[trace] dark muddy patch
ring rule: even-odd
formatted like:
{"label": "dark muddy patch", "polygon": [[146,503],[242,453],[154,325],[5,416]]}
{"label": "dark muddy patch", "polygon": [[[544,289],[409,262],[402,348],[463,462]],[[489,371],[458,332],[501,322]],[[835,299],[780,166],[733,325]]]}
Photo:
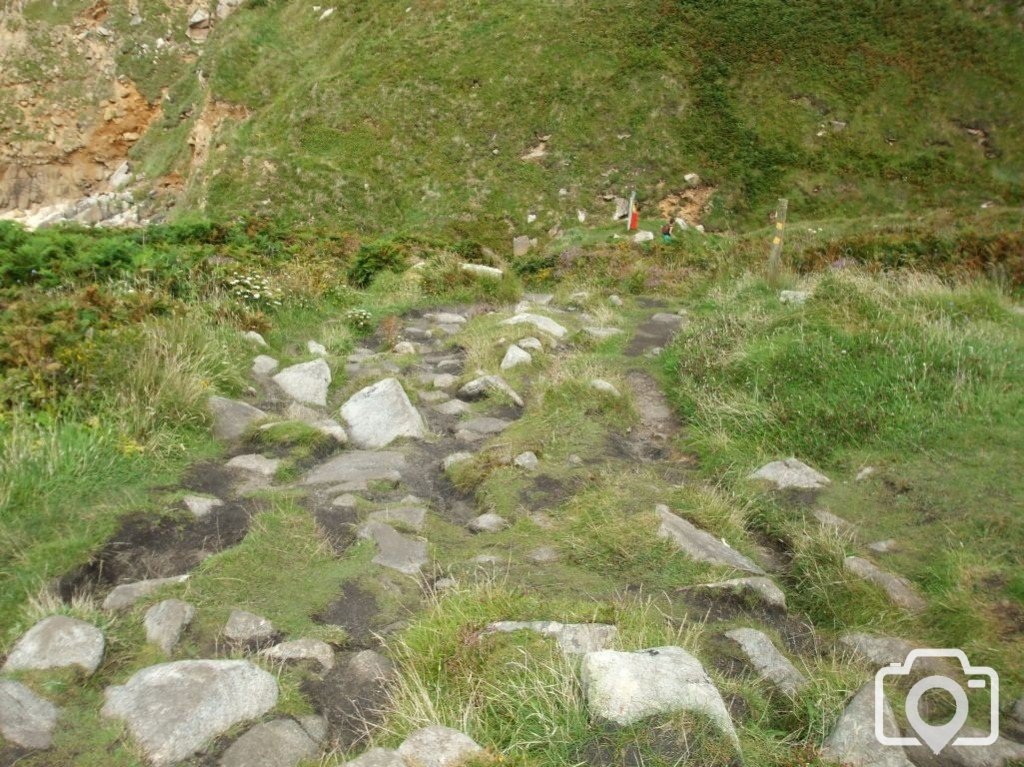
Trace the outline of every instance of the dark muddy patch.
{"label": "dark muddy patch", "polygon": [[656,348],[664,348],[669,345],[680,328],[676,324],[649,319],[638,327],[624,350],[625,357],[639,357]]}
{"label": "dark muddy patch", "polygon": [[451,482],[441,469],[442,460],[450,454],[461,451],[474,451],[474,447],[459,443],[451,439],[444,439],[435,443],[419,442],[408,455],[407,465],[402,474],[404,489],[402,495],[407,491],[429,503],[435,512],[447,520],[458,523],[465,515],[464,508],[473,506],[472,494],[460,490]]}
{"label": "dark muddy patch", "polygon": [[383,718],[388,700],[386,688],[386,678],[367,669],[364,664],[355,661],[357,653],[348,653],[339,657],[337,666],[320,679],[311,678],[302,682],[300,689],[316,710],[327,720],[331,745],[336,748],[347,749],[365,740],[370,732]]}
{"label": "dark muddy patch", "polygon": [[341,554],[355,542],[359,518],[354,508],[345,508],[332,505],[327,498],[320,496],[308,496],[301,501],[302,505],[311,512],[321,533],[332,549],[335,554]]}
{"label": "dark muddy patch", "polygon": [[[574,762],[599,767],[647,767],[651,765],[673,765],[688,764],[700,755],[695,752],[695,740],[686,736],[673,722],[653,726],[648,722],[641,727],[628,728],[607,724],[578,746],[574,755]],[[715,763],[721,767],[737,767],[742,763],[736,760]]]}
{"label": "dark muddy patch", "polygon": [[518,492],[519,502],[532,511],[540,511],[552,509],[560,506],[575,494],[582,483],[579,479],[569,480],[556,478],[543,474],[537,474],[531,478],[530,482]]}
{"label": "dark muddy patch", "polygon": [[0,767],[15,767],[20,764],[30,756],[34,752],[11,745],[0,745]]}
{"label": "dark muddy patch", "polygon": [[61,599],[70,600],[74,595],[90,593],[96,589],[146,579],[176,576],[191,570],[209,556],[239,543],[247,533],[251,518],[262,509],[260,503],[250,499],[224,499],[224,505],[212,510],[207,516],[197,519],[184,510],[157,515],[142,513],[130,514],[122,519],[119,529],[88,562],[59,579],[57,586]]}
{"label": "dark muddy patch", "polygon": [[352,646],[359,648],[375,647],[380,643],[374,634],[385,627],[378,625],[381,611],[375,596],[352,581],[343,584],[341,594],[320,612],[314,616],[314,620],[322,624],[342,627],[348,635]]}

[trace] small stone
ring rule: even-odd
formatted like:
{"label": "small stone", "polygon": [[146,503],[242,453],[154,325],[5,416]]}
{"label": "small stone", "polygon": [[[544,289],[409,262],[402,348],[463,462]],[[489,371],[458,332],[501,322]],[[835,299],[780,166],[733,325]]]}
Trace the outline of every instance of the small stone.
{"label": "small stone", "polygon": [[461,732],[439,725],[433,725],[416,731],[409,735],[397,751],[406,761],[409,767],[457,767],[475,757],[484,755],[483,749],[473,740]]}
{"label": "small stone", "polygon": [[23,748],[32,749],[48,749],[52,744],[52,734],[57,722],[58,710],[52,703],[38,696],[24,685],[12,680],[0,679],[0,733],[6,741]]}
{"label": "small stone", "polygon": [[448,416],[457,416],[469,412],[471,409],[467,403],[457,399],[452,399],[434,407],[434,410]]}
{"label": "small stone", "polygon": [[328,354],[326,347],[322,344],[313,340],[309,340],[307,343],[307,350],[310,354],[314,354],[325,358]]}
{"label": "small stone", "polygon": [[495,565],[500,564],[504,561],[495,555],[481,554],[472,558],[472,563],[483,565]]}
{"label": "small stone", "polygon": [[518,346],[514,344],[509,346],[503,359],[500,365],[501,370],[506,370],[511,369],[520,365],[532,363],[532,356],[527,352]]}
{"label": "small stone", "polygon": [[291,719],[279,719],[254,726],[234,742],[224,753],[219,767],[293,767],[303,760],[315,756],[319,750],[318,745],[296,721]]}
{"label": "small stone", "polygon": [[183,760],[207,746],[211,740],[225,733],[237,724],[260,717],[276,705],[278,697],[278,684],[271,674],[244,660],[186,660],[152,666],[135,673],[124,685],[107,687],[102,716],[125,720],[130,732],[155,767],[167,767]]}
{"label": "small stone", "polygon": [[610,295],[608,300],[610,304],[617,307],[621,307],[624,303],[622,299],[618,295]]}
{"label": "small stone", "polygon": [[661,521],[658,536],[674,542],[680,550],[695,560],[711,564],[735,568],[763,576],[765,572],[748,558],[733,549],[721,540],[698,528],[691,523],[671,513],[667,506],[660,504],[656,507],[656,512]]}
{"label": "small stone", "polygon": [[651,318],[651,321],[663,324],[678,326],[685,322],[685,318],[678,314],[666,313],[659,313],[654,314]]}
{"label": "small stone", "polygon": [[272,380],[279,386],[286,395],[298,402],[311,405],[326,406],[327,402],[327,394],[332,378],[329,365],[322,359],[312,361],[290,366],[273,376]]}
{"label": "small stone", "polygon": [[103,603],[103,609],[107,611],[119,611],[129,608],[140,599],[151,594],[157,590],[166,586],[178,584],[187,580],[188,574],[166,578],[144,580],[132,583],[118,585],[108,594]]}
{"label": "small stone", "polygon": [[923,612],[927,607],[927,602],[915,591],[910,582],[903,578],[884,571],[872,563],[859,557],[847,556],[844,561],[845,569],[862,579],[875,585],[885,591],[891,601],[897,606],[911,613]]}
{"label": "small stone", "polygon": [[223,632],[226,639],[231,642],[241,644],[254,644],[265,643],[273,639],[277,633],[272,623],[264,617],[243,610],[233,609],[230,614]]}
{"label": "small stone", "polygon": [[832,482],[825,476],[795,458],[789,458],[784,460],[769,463],[749,475],[748,479],[761,479],[774,483],[779,490],[787,489],[816,490],[828,485]]}
{"label": "small stone", "polygon": [[272,459],[256,454],[245,454],[230,459],[225,465],[229,468],[241,470],[264,477],[272,477],[277,471],[281,462],[279,459]]}
{"label": "small stone", "polygon": [[401,534],[388,525],[374,521],[369,521],[360,528],[358,537],[374,541],[378,548],[378,553],[372,562],[411,576],[418,575],[422,567],[428,562],[426,543]]}
{"label": "small stone", "polygon": [[398,438],[406,437],[422,439],[427,433],[426,425],[421,415],[411,403],[400,382],[394,378],[387,378],[361,390],[348,399],[339,411],[348,424],[350,437],[356,446],[366,449],[383,448]]}
{"label": "small stone", "polygon": [[262,651],[261,655],[278,662],[301,661],[316,661],[326,671],[332,669],[336,663],[333,650],[327,643],[311,638],[300,638],[300,639],[277,644]]}
{"label": "small stone", "polygon": [[552,546],[541,546],[529,552],[527,555],[528,560],[537,564],[550,564],[558,561],[560,557],[557,551]]}
{"label": "small stone", "polygon": [[266,377],[270,375],[278,368],[279,364],[277,360],[266,355],[258,355],[254,360],[252,368],[252,372],[255,377],[260,378]]}
{"label": "small stone", "polygon": [[567,656],[575,656],[606,649],[617,640],[618,632],[616,626],[604,624],[565,624],[554,621],[501,621],[490,624],[484,629],[484,633],[496,632],[507,633],[524,630],[555,638],[560,650]]}
{"label": "small stone", "polygon": [[759,630],[748,628],[738,628],[726,632],[725,636],[737,643],[759,676],[790,697],[795,697],[807,684],[807,680],[777,648],[768,636]]}
{"label": "small stone", "polygon": [[447,389],[454,386],[458,383],[459,377],[451,374],[443,373],[432,376],[432,384],[435,389]]}
{"label": "small stone", "polygon": [[[902,638],[862,633],[849,633],[840,637],[839,642],[850,650],[859,658],[866,661],[876,670],[892,664],[903,664],[915,646]],[[942,663],[940,658],[920,658],[917,663],[929,673],[942,673]]]}
{"label": "small stone", "polygon": [[508,319],[502,321],[501,325],[508,325],[529,324],[557,339],[563,338],[568,332],[566,328],[554,320],[545,316],[531,313],[519,313]]}
{"label": "small stone", "polygon": [[736,594],[752,593],[769,605],[782,609],[786,609],[786,598],[784,593],[770,578],[761,576],[750,577],[733,579],[690,587],[694,589],[705,589],[726,590]]}
{"label": "small stone", "polygon": [[825,509],[818,508],[813,511],[813,515],[822,527],[828,527],[846,535],[852,535],[856,533],[856,526],[844,519],[832,513]]}
{"label": "small stone", "polygon": [[169,599],[160,602],[149,608],[145,615],[144,624],[147,642],[157,645],[165,654],[170,654],[180,639],[182,633],[194,618],[196,610],[193,606],[183,601],[175,599]]}
{"label": "small stone", "polygon": [[428,313],[424,315],[425,318],[437,324],[453,325],[454,324],[463,324],[467,321],[465,316],[459,314],[448,312],[442,312],[438,313]]}
{"label": "small stone", "polygon": [[419,401],[431,404],[440,404],[449,401],[450,397],[445,391],[438,390],[418,392]]}
{"label": "small stone", "polygon": [[242,337],[253,342],[260,347],[267,347],[268,345],[263,336],[259,333],[255,331],[246,331],[242,333]]}
{"label": "small stone", "polygon": [[484,416],[467,420],[461,424],[462,428],[468,431],[484,435],[490,435],[500,433],[509,427],[512,422],[505,419]]}
{"label": "small stone", "polygon": [[876,554],[883,554],[890,553],[896,550],[898,546],[897,540],[891,539],[886,539],[867,544],[868,550]]}
{"label": "small stone", "polygon": [[191,496],[185,496],[182,500],[188,511],[198,518],[206,517],[214,508],[224,506],[223,501],[217,498],[189,495]]}
{"label": "small stone", "polygon": [[412,343],[407,341],[403,341],[396,344],[392,349],[393,354],[406,355],[416,354],[417,352],[416,346]]}
{"label": "small stone", "polygon": [[516,456],[514,460],[514,465],[528,471],[536,471],[539,467],[539,461],[536,455],[531,451],[527,451]]}
{"label": "small stone", "polygon": [[684,180],[689,186],[694,187],[699,186],[701,182],[700,176],[695,173],[691,172],[684,175]]}
{"label": "small stone", "polygon": [[489,279],[501,279],[503,276],[503,271],[497,268],[476,264],[465,263],[460,266],[462,270],[473,274],[479,277],[483,277]]}
{"label": "small stone", "polygon": [[582,467],[584,465],[583,460],[579,455],[575,454],[570,454],[566,460],[566,464],[571,467],[576,468]]}
{"label": "small stone", "polygon": [[331,503],[335,507],[347,509],[352,509],[356,508],[359,499],[354,495],[346,493],[334,498]]}
{"label": "small stone", "polygon": [[634,243],[641,243],[655,240],[655,236],[653,232],[648,230],[640,230],[633,235],[632,239]]}
{"label": "small stone", "polygon": [[583,329],[586,334],[598,340],[604,340],[618,335],[623,332],[621,329],[610,327],[588,326]]}
{"label": "small stone", "polygon": [[860,482],[865,480],[874,474],[876,471],[875,467],[868,466],[863,468],[859,471],[855,477],[855,481]]}
{"label": "small stone", "polygon": [[529,336],[518,341],[517,344],[521,349],[529,349],[535,351],[543,351],[543,345],[540,340],[535,337]]}
{"label": "small stone", "polygon": [[347,450],[312,469],[302,481],[302,485],[330,484],[343,488],[335,492],[366,491],[368,482],[377,481],[401,481],[401,472],[406,466],[406,459],[403,453],[395,451],[363,450]]}
{"label": "small stone", "polygon": [[242,436],[252,423],[267,417],[265,412],[245,403],[218,396],[210,396],[208,403],[208,408],[212,413],[214,420],[213,433],[216,439],[227,440],[235,440]]}
{"label": "small stone", "polygon": [[514,257],[520,257],[525,255],[529,252],[531,245],[530,238],[524,235],[515,237],[512,244]]}
{"label": "small stone", "polygon": [[622,397],[619,390],[611,383],[602,379],[592,379],[590,382],[591,387],[596,390],[603,393],[608,394],[616,398]]}
{"label": "small stone", "polygon": [[476,533],[495,533],[505,529],[510,525],[502,516],[492,513],[485,513],[470,521],[468,525],[469,530]]}
{"label": "small stone", "polygon": [[[850,767],[913,767],[901,746],[884,746],[875,738],[875,717],[874,682],[862,687],[845,709],[823,746],[821,753],[827,760]],[[888,700],[883,695],[882,725],[884,733],[889,736],[900,736],[899,728]]]}
{"label": "small stone", "polygon": [[80,620],[59,615],[46,618],[38,622],[16,642],[1,670],[7,672],[55,669],[78,665],[87,675],[95,672],[103,657],[105,642],[102,632],[93,625]]}
{"label": "small stone", "polygon": [[462,451],[464,452],[457,452],[449,455],[443,460],[442,465],[443,470],[446,472],[454,466],[469,460],[473,459],[474,455],[473,453]]}
{"label": "small stone", "polygon": [[493,392],[498,392],[503,394],[519,407],[525,407],[525,402],[500,376],[486,375],[472,380],[459,389],[459,397],[470,401],[487,396]]}
{"label": "small stone", "polygon": [[780,302],[786,304],[803,305],[810,297],[810,293],[806,291],[784,290],[780,292],[779,297]]}

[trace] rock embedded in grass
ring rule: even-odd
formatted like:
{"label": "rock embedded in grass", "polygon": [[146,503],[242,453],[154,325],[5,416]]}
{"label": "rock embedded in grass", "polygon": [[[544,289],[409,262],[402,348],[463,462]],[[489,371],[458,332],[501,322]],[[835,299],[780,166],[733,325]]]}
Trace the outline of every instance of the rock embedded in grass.
{"label": "rock embedded in grass", "polygon": [[461,451],[448,455],[442,462],[442,469],[446,472],[456,465],[463,462],[470,460],[474,457],[474,454],[470,452]]}
{"label": "rock embedded in grass", "polygon": [[231,441],[240,438],[254,422],[267,418],[267,413],[246,403],[218,396],[211,396],[208,401],[208,408],[214,419],[213,433],[216,439]]}
{"label": "rock embedded in grass", "polygon": [[530,551],[527,555],[528,560],[536,564],[548,564],[559,561],[560,557],[556,549],[550,546],[541,546]]}
{"label": "rock embedded in grass", "polygon": [[230,614],[223,631],[224,637],[231,643],[242,645],[257,645],[269,643],[277,636],[277,632],[271,621],[266,618],[244,610],[234,609]]}
{"label": "rock embedded in grass", "polygon": [[116,586],[107,596],[103,603],[103,609],[107,611],[119,611],[129,608],[139,600],[163,587],[182,583],[187,580],[188,574],[165,578],[151,579]]}
{"label": "rock embedded in grass", "polygon": [[590,382],[590,386],[597,391],[617,398],[621,397],[619,390],[611,383],[602,379],[592,379]]}
{"label": "rock embedded in grass", "polygon": [[764,571],[752,561],[722,541],[671,512],[666,505],[660,504],[656,507],[656,512],[661,522],[657,535],[673,542],[678,549],[697,561],[728,567],[753,573],[757,575],[765,575]]}
{"label": "rock embedded in grass", "polygon": [[504,275],[503,270],[478,264],[465,263],[461,265],[461,269],[476,276],[488,279],[495,279],[500,280]]}
{"label": "rock embedded in grass", "polygon": [[764,632],[751,628],[738,628],[726,632],[725,636],[737,644],[760,677],[790,697],[794,697],[807,686],[807,680],[783,654],[779,651],[771,640]]}
{"label": "rock embedded in grass", "polygon": [[170,599],[159,602],[148,609],[144,618],[144,625],[147,642],[157,645],[164,653],[170,654],[179,641],[182,634],[194,618],[196,611],[192,604],[176,599]]}
{"label": "rock embedded in grass", "polygon": [[867,544],[867,549],[873,553],[878,554],[885,554],[893,552],[898,548],[898,542],[894,539],[885,539]]}
{"label": "rock embedded in grass", "polygon": [[506,529],[509,525],[508,521],[499,515],[490,512],[481,515],[470,521],[468,525],[469,530],[475,533],[495,533]]}
{"label": "rock embedded in grass", "polygon": [[512,425],[511,421],[504,419],[486,416],[482,416],[465,421],[460,424],[461,428],[468,431],[483,435],[490,435],[499,433],[505,430]]}
{"label": "rock embedded in grass", "polygon": [[187,509],[197,518],[202,518],[208,515],[214,509],[224,505],[223,501],[217,498],[202,496],[189,495],[182,498],[182,501]]}
{"label": "rock embedded in grass", "polygon": [[377,564],[407,575],[417,575],[427,562],[427,548],[425,542],[403,535],[390,526],[376,521],[369,521],[359,529],[359,537],[375,542],[379,551],[372,561]]}
{"label": "rock embedded in grass", "polygon": [[524,407],[525,403],[521,396],[512,389],[500,376],[492,375],[483,375],[469,382],[460,388],[458,394],[463,399],[471,401],[477,400],[496,392],[505,395],[517,406]]}
{"label": "rock embedded in grass", "polygon": [[490,624],[484,629],[484,633],[494,632],[507,633],[524,630],[554,638],[561,652],[568,656],[576,656],[605,649],[615,642],[619,633],[617,627],[609,624],[565,624],[555,621],[500,621]]}
{"label": "rock embedded in grass", "polygon": [[152,666],[135,673],[124,685],[108,687],[105,692],[106,702],[102,710],[102,716],[123,721],[154,767],[164,767],[178,763],[204,748],[210,741],[243,722],[259,718],[275,706],[278,698],[278,683],[272,675],[245,660],[186,660]]}
{"label": "rock embedded in grass", "polygon": [[313,758],[319,751],[319,745],[302,727],[299,723],[292,719],[279,719],[258,724],[239,737],[224,753],[220,762],[220,767],[293,767],[303,760]]}
{"label": "rock embedded in grass", "polygon": [[373,481],[399,481],[406,466],[406,459],[403,453],[392,451],[348,450],[313,468],[302,481],[302,485],[332,484],[345,489],[337,492],[346,492],[366,489],[367,483]]}
{"label": "rock embedded in grass", "polygon": [[535,337],[529,336],[518,340],[517,345],[521,348],[536,351],[543,351],[543,345],[541,341]]}
{"label": "rock embedded in grass", "polygon": [[[873,668],[877,669],[896,663],[903,663],[915,647],[905,639],[895,637],[856,632],[844,634],[840,637],[839,642],[854,653],[859,658],[868,662]],[[947,661],[940,658],[919,658],[911,670],[911,674],[951,674]]]}
{"label": "rock embedded in grass", "polygon": [[45,618],[37,623],[23,635],[14,646],[1,670],[7,672],[59,669],[75,666],[80,668],[87,674],[94,673],[102,660],[105,647],[104,635],[96,626],[78,619],[58,615]]}
{"label": "rock embedded in grass", "polygon": [[48,749],[52,744],[52,736],[57,722],[59,711],[51,702],[35,694],[31,689],[20,683],[12,680],[0,679],[0,736],[9,743],[28,749]]}
{"label": "rock embedded in grass", "polygon": [[482,757],[485,752],[479,745],[465,734],[453,729],[439,725],[432,725],[411,733],[398,748],[398,754],[406,760],[406,764],[412,767],[457,767],[476,757]]}
{"label": "rock embedded in grass", "polygon": [[591,714],[595,717],[622,726],[628,726],[652,716],[691,712],[702,713],[715,723],[738,749],[738,740],[732,720],[721,695],[696,657],[680,647],[668,646],[631,652],[601,650],[584,655],[581,668],[581,680]]}
{"label": "rock embedded in grass", "polygon": [[317,355],[325,358],[328,354],[326,347],[322,344],[314,340],[308,340],[306,345],[307,351],[311,354]]}
{"label": "rock embedded in grass", "polygon": [[782,290],[779,294],[779,299],[781,303],[786,304],[802,305],[810,298],[811,292],[794,290]]}
{"label": "rock embedded in grass", "polygon": [[266,355],[258,355],[254,360],[251,370],[254,377],[259,378],[264,378],[270,376],[279,366],[278,360]]}
{"label": "rock embedded in grass", "polygon": [[425,522],[427,510],[422,507],[413,506],[405,507],[400,507],[385,509],[373,512],[368,516],[368,520],[393,525],[397,523],[404,527],[417,531],[421,530]]}
{"label": "rock embedded in grass", "polygon": [[252,342],[261,347],[267,347],[268,345],[264,338],[259,332],[249,330],[242,333],[242,337]]}
{"label": "rock embedded in grass", "polygon": [[509,370],[521,365],[528,365],[532,363],[532,356],[526,351],[517,345],[512,343],[508,348],[500,365],[500,369],[505,370]]}
{"label": "rock embedded in grass", "polygon": [[469,412],[471,409],[467,403],[457,399],[452,399],[435,406],[434,410],[444,415],[451,416],[457,416]]}
{"label": "rock embedded in grass", "polygon": [[460,314],[449,312],[438,312],[434,313],[428,313],[424,315],[425,318],[437,324],[463,324],[467,322],[466,317]]}
{"label": "rock embedded in grass", "polygon": [[533,313],[520,313],[501,322],[502,325],[510,325],[529,324],[557,339],[561,339],[569,332],[566,328],[554,320],[546,316]]}
{"label": "rock embedded in grass", "polygon": [[793,457],[769,463],[749,475],[749,479],[770,481],[779,489],[817,490],[831,484],[830,479]]}
{"label": "rock embedded in grass", "polygon": [[385,447],[397,439],[407,437],[420,439],[426,436],[427,428],[421,415],[412,404],[400,382],[394,378],[386,378],[357,392],[342,405],[340,413],[347,424],[350,438],[358,448],[375,449]]}
{"label": "rock embedded in grass", "polygon": [[604,340],[618,335],[624,332],[621,329],[612,327],[592,326],[588,326],[583,329],[586,334],[597,340]]}
{"label": "rock embedded in grass", "polygon": [[516,467],[521,468],[527,471],[536,471],[539,467],[539,460],[535,453],[531,451],[526,451],[516,456],[513,462]]}
{"label": "rock embedded in grass", "polygon": [[341,767],[408,767],[407,762],[397,750],[375,747],[368,750],[355,759],[345,762]]}
{"label": "rock embedded in grass", "polygon": [[876,565],[862,558],[854,556],[847,556],[844,561],[844,568],[858,577],[881,588],[895,605],[911,613],[921,613],[927,608],[927,602],[920,596],[906,579],[883,570]]}
{"label": "rock embedded in grass", "polygon": [[236,469],[260,476],[265,477],[273,477],[282,462],[278,459],[273,459],[257,454],[244,454],[231,459],[225,464],[228,468]]}
{"label": "rock embedded in grass", "polygon": [[786,610],[786,599],[785,595],[775,582],[768,577],[757,576],[753,577],[739,578],[687,587],[683,587],[684,590],[725,590],[737,595],[752,594],[769,606]]}
{"label": "rock embedded in grass", "polygon": [[335,664],[334,652],[330,645],[322,641],[308,637],[280,643],[261,651],[261,655],[275,661],[281,662],[298,661],[315,661],[326,671],[331,670]]}
{"label": "rock embedded in grass", "polygon": [[855,525],[825,509],[817,508],[812,513],[814,517],[822,527],[828,527],[846,535],[853,535],[858,531]]}
{"label": "rock embedded in grass", "polygon": [[[870,682],[860,689],[847,706],[823,745],[821,753],[827,760],[851,767],[914,767],[901,746],[884,746],[875,738],[875,714],[874,683]],[[889,736],[901,736],[900,730],[889,702],[883,694],[883,708],[881,714],[884,733]]]}
{"label": "rock embedded in grass", "polygon": [[332,379],[330,368],[325,360],[318,359],[312,361],[296,364],[283,369],[272,378],[275,384],[289,397],[297,402],[310,405],[326,406],[328,390]]}

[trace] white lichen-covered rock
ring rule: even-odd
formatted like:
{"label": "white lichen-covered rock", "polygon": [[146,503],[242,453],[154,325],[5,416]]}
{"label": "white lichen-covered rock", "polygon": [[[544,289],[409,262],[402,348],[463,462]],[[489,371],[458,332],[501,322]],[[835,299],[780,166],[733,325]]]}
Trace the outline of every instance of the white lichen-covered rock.
{"label": "white lichen-covered rock", "polygon": [[144,580],[132,583],[118,585],[108,594],[103,603],[103,609],[109,611],[119,611],[129,608],[140,599],[153,593],[161,588],[182,583],[188,579],[188,574],[166,578]]}
{"label": "white lichen-covered rock", "polygon": [[408,736],[398,749],[399,755],[405,759],[407,767],[457,767],[474,757],[483,755],[484,751],[477,743],[463,733],[440,725],[433,725],[414,732]]}
{"label": "white lichen-covered rock", "polygon": [[52,737],[58,718],[58,709],[51,702],[37,695],[24,685],[12,680],[0,679],[0,736],[6,741],[26,749],[48,749],[52,744]]}
{"label": "white lichen-covered rock", "polygon": [[187,660],[152,666],[136,673],[124,685],[107,687],[102,716],[125,721],[129,731],[154,766],[163,767],[180,762],[203,748],[214,738],[223,734],[236,725],[262,716],[276,705],[278,697],[278,682],[271,674],[244,660]]}
{"label": "white lichen-covered rock", "polygon": [[828,485],[832,482],[825,476],[795,458],[788,458],[783,460],[771,462],[749,475],[749,479],[765,480],[774,484],[779,489],[817,490]]}
{"label": "white lichen-covered rock", "polygon": [[303,638],[281,643],[262,651],[262,655],[268,658],[279,662],[302,661],[315,661],[326,671],[334,667],[335,663],[334,651],[328,643],[312,638]]}
{"label": "white lichen-covered rock", "polygon": [[211,396],[208,401],[208,407],[214,419],[213,433],[215,438],[223,440],[234,440],[240,438],[253,423],[268,416],[265,412],[246,403],[218,396]]}
{"label": "white lichen-covered rock", "polygon": [[[913,767],[901,746],[884,746],[875,738],[875,715],[874,682],[863,686],[847,706],[822,748],[822,755],[827,759],[845,767]],[[889,701],[883,696],[882,723],[885,734],[892,736],[901,735]]]}
{"label": "white lichen-covered rock", "polygon": [[809,299],[811,294],[807,291],[789,290],[781,290],[779,296],[780,303],[799,305],[804,304]]}
{"label": "white lichen-covered rock", "polygon": [[224,505],[223,501],[217,498],[204,496],[187,495],[181,500],[188,511],[192,513],[195,517],[200,518],[207,516],[213,509],[220,507]]}
{"label": "white lichen-covered rock", "polygon": [[532,356],[526,351],[517,345],[512,343],[508,348],[500,365],[501,370],[508,370],[524,364],[528,365],[532,363]]}
{"label": "white lichen-covered rock", "polygon": [[170,653],[177,644],[183,632],[193,619],[196,611],[192,605],[178,599],[168,599],[155,604],[145,613],[144,624],[147,641],[158,646],[166,653]]}
{"label": "white lichen-covered rock", "polygon": [[737,644],[760,678],[768,682],[787,695],[794,698],[807,684],[807,680],[783,654],[779,651],[771,640],[764,632],[751,628],[738,628],[726,632],[725,636]]}
{"label": "white lichen-covered rock", "polygon": [[314,340],[307,340],[307,350],[310,354],[314,354],[318,356],[325,357],[328,355],[328,351],[324,345]]}
{"label": "white lichen-covered rock", "polygon": [[581,668],[581,679],[591,713],[598,718],[626,726],[655,715],[669,715],[682,712],[696,712],[707,716],[738,747],[738,740],[732,720],[721,695],[696,657],[679,647],[669,646],[631,652],[604,650],[588,653],[584,656]]}
{"label": "white lichen-covered rock", "polygon": [[242,333],[242,337],[252,342],[261,347],[267,347],[268,345],[264,338],[259,332],[249,330]]}
{"label": "white lichen-covered rock", "polygon": [[515,466],[528,471],[536,471],[539,467],[539,460],[535,453],[531,451],[526,451],[516,456],[513,461]]}
{"label": "white lichen-covered rock", "polygon": [[858,577],[881,588],[895,605],[911,613],[918,613],[924,611],[927,607],[927,603],[906,579],[883,570],[870,561],[854,556],[847,556],[844,561],[844,568]]}
{"label": "white lichen-covered rock", "polygon": [[555,621],[500,621],[487,625],[485,632],[509,633],[524,630],[554,638],[560,650],[565,654],[570,656],[583,655],[587,653],[607,649],[614,643],[618,635],[617,627],[606,624],[565,624]]}
{"label": "white lichen-covered rock", "polygon": [[310,405],[326,406],[327,394],[332,379],[330,368],[326,361],[321,359],[311,361],[290,366],[273,376],[272,380],[278,385],[286,395],[297,402]]}
{"label": "white lichen-covered rock", "polygon": [[655,508],[661,523],[658,535],[671,541],[684,553],[698,561],[721,566],[730,567],[764,576],[764,571],[751,560],[740,553],[721,540],[698,528],[688,521],[674,514],[662,503]]}
{"label": "white lichen-covered rock", "polygon": [[382,448],[401,437],[422,438],[427,434],[426,425],[421,415],[412,404],[399,381],[394,378],[387,378],[361,390],[348,399],[339,411],[347,424],[350,438],[356,446],[368,449]]}
{"label": "white lichen-covered rock", "polygon": [[292,719],[278,719],[256,725],[245,733],[226,750],[220,762],[220,767],[293,767],[303,760],[314,757],[319,751],[319,745],[299,723]]}
{"label": "white lichen-covered rock", "polygon": [[504,518],[497,514],[489,512],[477,517],[468,523],[468,527],[472,532],[479,533],[491,533],[500,532],[510,525]]}
{"label": "white lichen-covered rock", "polygon": [[510,325],[529,324],[557,339],[563,338],[568,332],[566,328],[551,318],[533,313],[521,313],[502,321],[501,325]]}
{"label": "white lichen-covered rock", "polygon": [[56,669],[76,666],[91,675],[99,666],[103,656],[105,645],[103,633],[96,627],[89,623],[65,616],[51,616],[38,622],[17,641],[1,670],[7,672]]}

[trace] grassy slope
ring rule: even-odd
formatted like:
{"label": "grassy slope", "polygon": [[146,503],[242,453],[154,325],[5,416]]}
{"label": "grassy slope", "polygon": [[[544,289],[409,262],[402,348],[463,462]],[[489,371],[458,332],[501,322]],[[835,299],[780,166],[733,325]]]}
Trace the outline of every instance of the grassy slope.
{"label": "grassy slope", "polygon": [[[322,23],[306,2],[278,2],[245,7],[214,31],[197,65],[209,78],[212,97],[249,106],[253,117],[220,136],[226,150],[213,153],[204,181],[190,185],[192,204],[205,195],[215,216],[257,209],[294,219],[312,218],[369,231],[465,229],[503,239],[510,230],[539,232],[574,219],[576,208],[605,212],[599,194],[636,187],[649,203],[680,186],[683,173],[694,170],[720,189],[709,223],[734,229],[762,223],[780,193],[807,219],[918,211],[927,207],[975,208],[985,199],[1014,205],[1020,202],[1024,39],[1011,25],[973,16],[947,0],[863,6],[809,0],[793,3],[746,0],[730,3],[647,0],[631,4],[535,3],[389,3],[373,1],[342,7]],[[138,151],[170,169],[185,122],[202,107],[191,70],[173,90],[164,120]],[[551,135],[547,156],[538,163],[519,160],[540,135]],[[990,133],[987,150],[964,127],[982,127]],[[847,121],[847,129],[833,134],[828,120]],[[524,225],[530,209],[540,215],[531,228]]]}

